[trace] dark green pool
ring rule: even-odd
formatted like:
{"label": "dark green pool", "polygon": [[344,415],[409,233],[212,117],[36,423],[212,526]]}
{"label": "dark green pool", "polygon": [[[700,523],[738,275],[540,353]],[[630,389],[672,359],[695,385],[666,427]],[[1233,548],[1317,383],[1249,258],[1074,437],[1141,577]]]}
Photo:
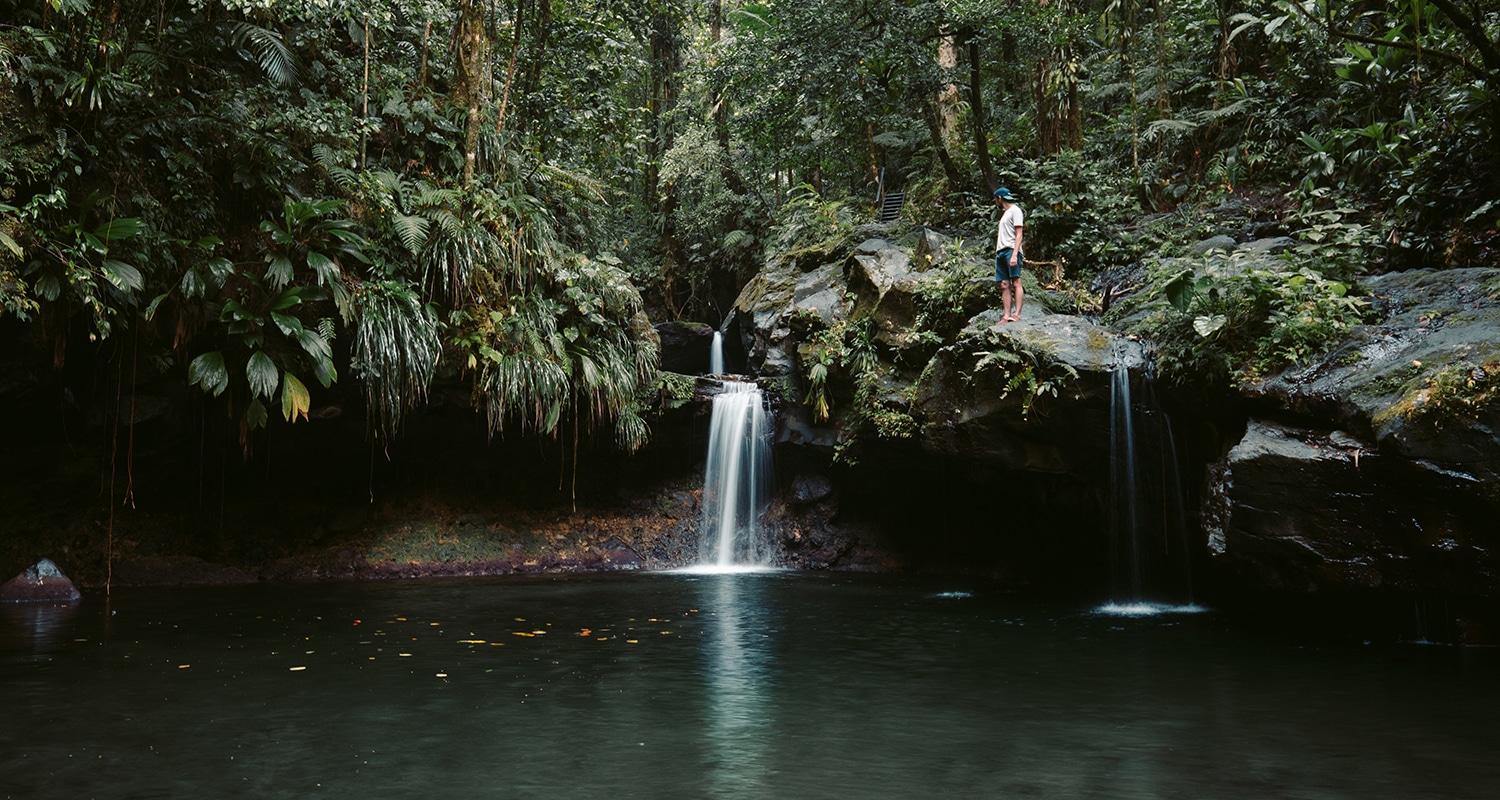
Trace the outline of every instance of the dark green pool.
{"label": "dark green pool", "polygon": [[73,610],[0,609],[0,797],[31,798],[1274,798],[1489,798],[1500,785],[1500,653],[1439,647],[1304,646],[1272,636],[1237,631],[1212,613],[1122,619],[963,585],[877,577],[775,573],[464,580],[117,592],[110,604],[91,596]]}

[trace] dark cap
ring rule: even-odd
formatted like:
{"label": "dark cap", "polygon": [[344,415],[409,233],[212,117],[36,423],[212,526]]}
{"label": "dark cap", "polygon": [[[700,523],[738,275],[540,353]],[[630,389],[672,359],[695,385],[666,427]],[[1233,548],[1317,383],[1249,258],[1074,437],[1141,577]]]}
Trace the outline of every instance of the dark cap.
{"label": "dark cap", "polygon": [[1007,201],[1013,202],[1017,199],[1016,196],[1012,194],[1008,188],[1004,187],[999,187],[993,193],[994,197]]}

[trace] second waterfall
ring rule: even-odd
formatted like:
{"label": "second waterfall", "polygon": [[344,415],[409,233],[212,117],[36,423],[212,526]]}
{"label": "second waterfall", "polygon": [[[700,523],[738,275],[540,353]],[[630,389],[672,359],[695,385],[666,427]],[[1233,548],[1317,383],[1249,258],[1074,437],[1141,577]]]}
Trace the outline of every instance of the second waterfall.
{"label": "second waterfall", "polygon": [[770,553],[761,545],[757,522],[769,496],[770,482],[769,430],[762,392],[754,383],[725,380],[722,392],[713,399],[703,497],[703,544],[699,564],[723,568],[767,565]]}

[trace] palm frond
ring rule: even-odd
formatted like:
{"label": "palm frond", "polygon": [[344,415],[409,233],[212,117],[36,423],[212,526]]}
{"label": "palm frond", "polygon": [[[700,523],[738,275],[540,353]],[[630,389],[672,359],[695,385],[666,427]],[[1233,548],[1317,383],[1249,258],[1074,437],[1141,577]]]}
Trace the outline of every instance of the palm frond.
{"label": "palm frond", "polygon": [[231,41],[233,46],[249,53],[267,77],[277,84],[288,87],[296,86],[300,80],[300,67],[294,55],[278,33],[252,23],[241,21],[231,25]]}

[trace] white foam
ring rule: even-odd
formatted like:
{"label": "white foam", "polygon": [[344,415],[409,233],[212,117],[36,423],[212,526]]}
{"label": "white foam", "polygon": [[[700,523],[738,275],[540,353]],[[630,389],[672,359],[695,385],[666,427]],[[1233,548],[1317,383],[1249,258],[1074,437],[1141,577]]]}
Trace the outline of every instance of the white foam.
{"label": "white foam", "polygon": [[663,571],[672,574],[714,575],[719,574],[750,574],[771,573],[788,571],[784,568],[759,565],[740,564],[720,565],[715,563],[700,564]]}
{"label": "white foam", "polygon": [[1129,617],[1145,617],[1172,614],[1196,614],[1208,611],[1206,607],[1191,603],[1178,605],[1144,602],[1133,602],[1129,603],[1108,603],[1094,609],[1093,613],[1106,616]]}

